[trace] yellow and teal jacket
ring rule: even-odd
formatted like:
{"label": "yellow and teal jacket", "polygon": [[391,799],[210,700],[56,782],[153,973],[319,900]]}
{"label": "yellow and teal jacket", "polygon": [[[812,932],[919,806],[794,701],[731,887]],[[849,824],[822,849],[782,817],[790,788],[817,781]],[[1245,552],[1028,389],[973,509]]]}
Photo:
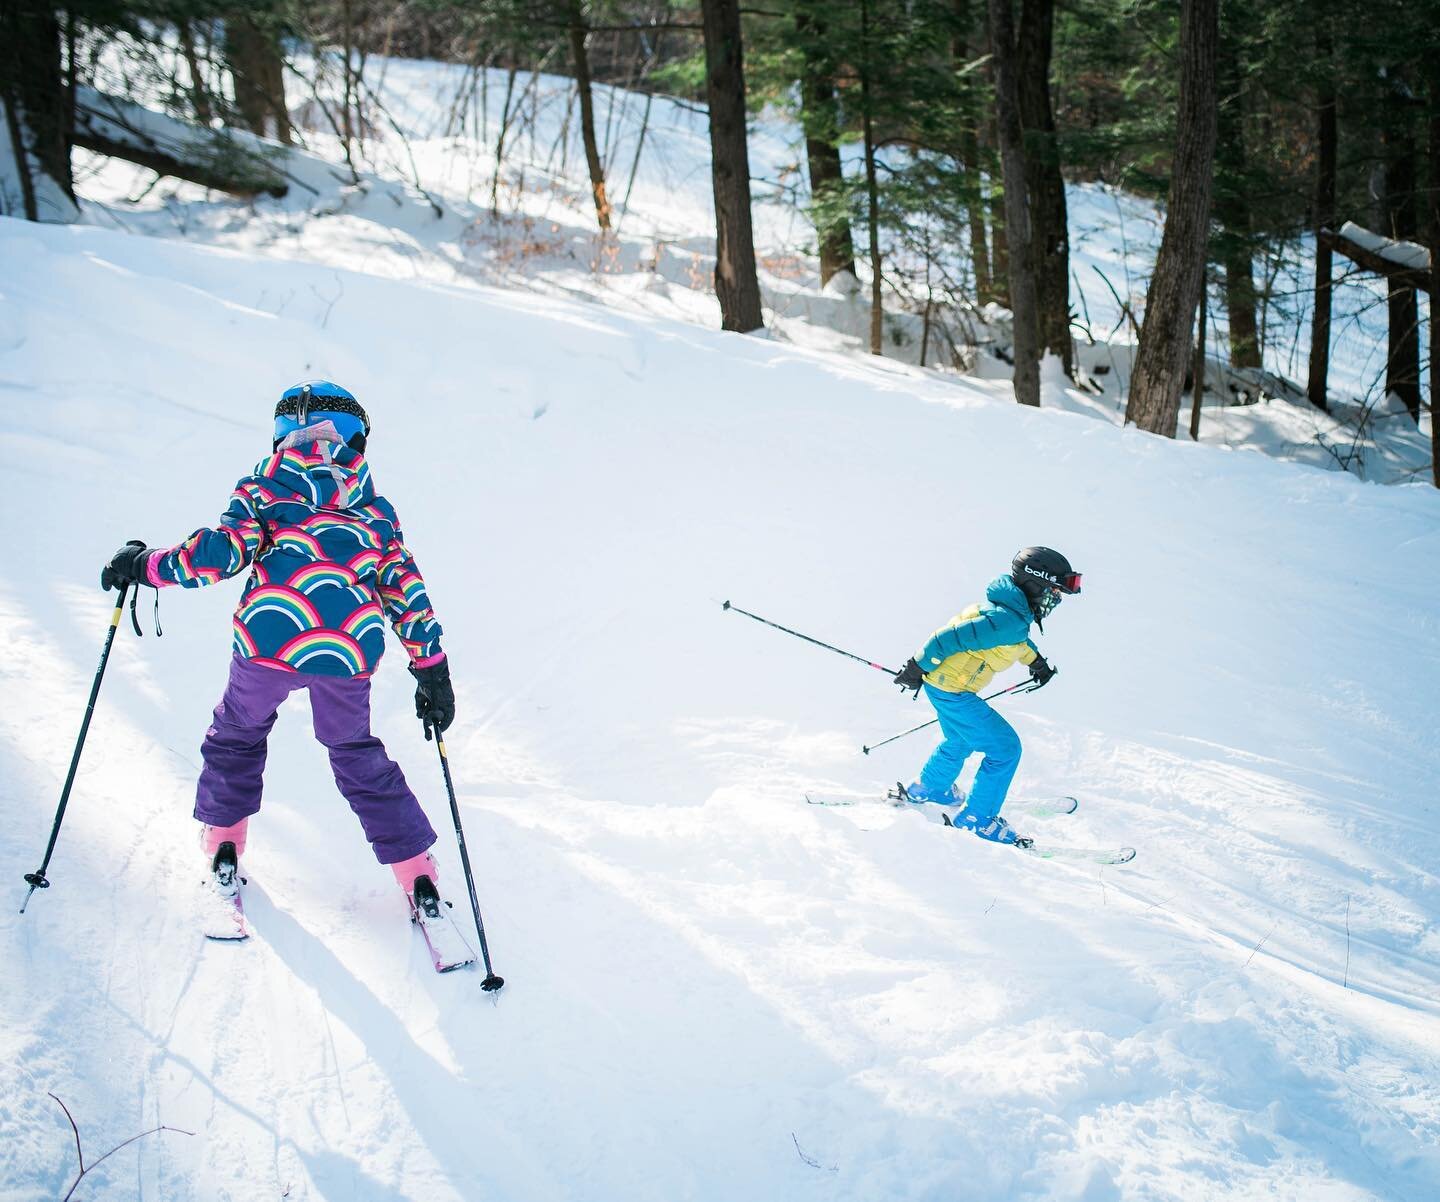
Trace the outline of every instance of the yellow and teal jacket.
{"label": "yellow and teal jacket", "polygon": [[986,603],[971,606],[954,617],[948,625],[935,632],[915,658],[925,673],[925,683],[951,693],[980,692],[996,674],[1018,663],[1029,665],[1040,652],[1028,636],[1032,613],[1027,599],[1009,575],[992,580],[986,591]]}

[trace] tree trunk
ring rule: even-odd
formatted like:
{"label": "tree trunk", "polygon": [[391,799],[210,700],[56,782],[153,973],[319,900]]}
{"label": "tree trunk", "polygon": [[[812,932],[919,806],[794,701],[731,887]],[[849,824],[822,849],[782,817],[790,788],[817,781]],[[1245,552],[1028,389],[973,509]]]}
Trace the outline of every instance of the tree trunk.
{"label": "tree trunk", "polygon": [[[1390,238],[1409,238],[1416,233],[1415,190],[1415,148],[1405,108],[1408,96],[1401,92],[1402,81],[1395,75],[1386,80],[1384,145],[1385,153],[1384,188],[1386,227],[1382,232]],[[1418,306],[1415,289],[1391,281],[1388,291],[1389,327],[1386,390],[1400,399],[1418,425],[1420,408]]]}
{"label": "tree trunk", "polygon": [[1066,376],[1074,377],[1074,352],[1070,332],[1068,230],[1068,215],[1049,85],[1055,0],[1023,0],[1016,54],[1018,102],[1025,141],[1025,160],[1030,220],[1030,250],[1035,281],[1038,335],[1041,353],[1060,357]]}
{"label": "tree trunk", "polygon": [[962,134],[961,159],[967,178],[968,205],[967,209],[971,258],[977,300],[982,304],[994,298],[985,218],[986,206],[978,138],[972,129]]}
{"label": "tree trunk", "polygon": [[207,126],[212,123],[214,115],[195,45],[192,24],[189,19],[182,18],[176,22],[178,37],[189,75],[192,105],[197,121]]}
{"label": "tree trunk", "polygon": [[1255,369],[1261,367],[1261,354],[1257,336],[1256,297],[1253,270],[1252,222],[1248,191],[1243,85],[1240,73],[1239,48],[1234,37],[1222,35],[1218,102],[1214,213],[1220,227],[1219,250],[1224,273],[1224,286],[1229,335],[1230,364],[1238,368]]}
{"label": "tree trunk", "polygon": [[[977,301],[984,303],[992,299],[992,290],[986,220],[986,205],[982,174],[982,161],[977,130],[968,121],[961,134],[957,157],[964,173],[970,252]],[[970,0],[954,0],[954,35],[952,43],[952,68],[958,73],[984,51],[983,42],[977,51],[971,42],[976,33]]]}
{"label": "tree trunk", "polygon": [[1198,442],[1200,435],[1201,411],[1205,381],[1207,325],[1207,297],[1202,274],[1202,285],[1198,305],[1196,345],[1194,354],[1192,370],[1192,406],[1190,422],[1190,433],[1192,440]]}
{"label": "tree trunk", "polygon": [[580,0],[569,0],[569,23],[568,28],[571,51],[580,103],[582,137],[599,228],[607,232],[611,226],[611,207],[607,198],[605,177],[596,137],[590,72],[586,43],[588,32]]}
{"label": "tree trunk", "polygon": [[[288,144],[294,140],[284,93],[283,64],[278,38],[273,30],[243,9],[232,12],[225,20],[225,55],[233,80],[236,107],[243,126],[252,132]],[[349,67],[348,58],[345,70],[348,85]]]}
{"label": "tree trunk", "polygon": [[60,24],[52,9],[42,6],[0,6],[0,98],[4,101],[6,119],[20,183],[25,217],[33,221],[73,221],[77,215],[70,161],[70,141],[65,82],[62,66]]}
{"label": "tree trunk", "polygon": [[[1006,223],[1005,191],[1003,183],[1003,161],[999,189],[994,187],[993,176],[988,205],[991,225],[991,299],[1007,308],[1011,307],[1010,254]],[[993,122],[990,131],[997,146],[999,142],[998,132]],[[993,80],[993,57],[991,64]]]}
{"label": "tree trunk", "polygon": [[1332,297],[1332,252],[1328,244],[1320,245],[1319,233],[1334,224],[1338,142],[1336,99],[1332,34],[1323,19],[1316,33],[1316,46],[1321,74],[1318,96],[1318,155],[1314,221],[1317,243],[1313,310],[1307,393],[1312,403],[1323,410],[1328,410],[1328,367],[1330,347]]}
{"label": "tree trunk", "polygon": [[715,284],[721,308],[723,329],[744,332],[760,329],[763,323],[752,230],[742,43],[738,0],[701,0],[706,62],[706,82],[712,154],[712,176],[717,232]]}
{"label": "tree trunk", "polygon": [[1010,260],[1009,278],[1013,319],[1014,394],[1018,403],[1039,406],[1039,340],[1032,232],[1026,177],[1026,156],[1024,151],[1016,73],[1016,51],[1012,0],[988,0],[992,51],[996,89],[996,108],[1004,185],[1005,223]]}
{"label": "tree trunk", "polygon": [[1428,132],[1430,257],[1431,261],[1429,319],[1430,378],[1430,412],[1433,483],[1440,489],[1440,321],[1436,321],[1440,313],[1440,57],[1432,54],[1429,59],[1429,91],[1430,115]]}
{"label": "tree trunk", "polygon": [[870,350],[873,355],[883,355],[882,262],[879,243],[878,187],[872,114],[872,92],[869,56],[870,45],[869,0],[861,0],[861,60],[862,118],[867,204],[868,243],[871,273]]}
{"label": "tree trunk", "polygon": [[1176,146],[1164,233],[1148,295],[1127,404],[1126,423],[1174,438],[1190,346],[1190,335],[1202,284],[1209,228],[1212,168],[1216,136],[1216,72],[1219,0],[1181,0],[1181,67]]}
{"label": "tree trunk", "polygon": [[795,20],[802,51],[801,101],[812,204],[812,216],[817,232],[822,287],[841,270],[855,274],[855,255],[849,219],[843,215],[843,171],[839,147],[839,121],[834,78],[834,65],[826,49],[824,28],[813,12],[814,0],[798,0]]}

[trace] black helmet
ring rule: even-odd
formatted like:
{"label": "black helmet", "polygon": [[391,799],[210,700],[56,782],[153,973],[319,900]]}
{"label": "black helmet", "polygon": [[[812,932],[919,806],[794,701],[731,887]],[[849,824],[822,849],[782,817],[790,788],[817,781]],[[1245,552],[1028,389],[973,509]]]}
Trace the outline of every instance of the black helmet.
{"label": "black helmet", "polygon": [[1037,619],[1044,619],[1058,604],[1062,595],[1073,595],[1081,593],[1081,575],[1073,570],[1068,560],[1059,552],[1043,546],[1032,546],[1022,550],[1014,557],[1011,567],[1011,577],[1025,595]]}

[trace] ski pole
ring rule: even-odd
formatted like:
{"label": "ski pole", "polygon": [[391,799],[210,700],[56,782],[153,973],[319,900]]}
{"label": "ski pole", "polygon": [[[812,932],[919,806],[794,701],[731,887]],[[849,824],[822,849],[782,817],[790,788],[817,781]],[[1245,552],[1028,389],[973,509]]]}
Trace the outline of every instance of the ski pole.
{"label": "ski pole", "polygon": [[894,670],[855,654],[796,631],[732,605],[727,599],[722,606],[723,610],[741,614],[786,633],[886,673],[892,676],[897,675]]}
{"label": "ski pole", "polygon": [[53,854],[76,774],[115,636],[122,617],[124,604],[129,585],[122,584],[109,624],[102,652],[90,692],[86,709],[61,795],[48,844],[41,864],[35,872],[25,875],[24,879],[31,887],[20,909],[20,914],[24,913],[30,899],[37,889],[49,888],[50,883],[45,874]]}
{"label": "ski pole", "polygon": [[[867,755],[872,751],[906,736],[915,733],[938,723],[939,719],[935,718],[885,739],[873,745],[866,746],[862,745],[862,752]],[[981,698],[982,701],[989,701],[1010,693],[1020,693],[1032,691],[1040,686],[1035,681],[1025,681],[998,691]]]}
{"label": "ski pole", "polygon": [[448,796],[464,872],[486,973],[481,989],[488,992],[499,990],[505,983],[503,978],[496,975],[492,967],[471,868],[446,750],[441,731],[436,727],[434,733]]}

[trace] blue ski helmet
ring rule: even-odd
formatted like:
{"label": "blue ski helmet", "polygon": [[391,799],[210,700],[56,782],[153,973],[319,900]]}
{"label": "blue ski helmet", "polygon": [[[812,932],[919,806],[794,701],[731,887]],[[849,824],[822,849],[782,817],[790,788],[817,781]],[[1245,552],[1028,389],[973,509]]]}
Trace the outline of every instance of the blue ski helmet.
{"label": "blue ski helmet", "polygon": [[353,394],[346,389],[328,380],[313,380],[294,385],[283,393],[275,408],[274,444],[278,445],[289,434],[322,421],[330,421],[348,445],[363,452],[370,429],[368,415]]}

